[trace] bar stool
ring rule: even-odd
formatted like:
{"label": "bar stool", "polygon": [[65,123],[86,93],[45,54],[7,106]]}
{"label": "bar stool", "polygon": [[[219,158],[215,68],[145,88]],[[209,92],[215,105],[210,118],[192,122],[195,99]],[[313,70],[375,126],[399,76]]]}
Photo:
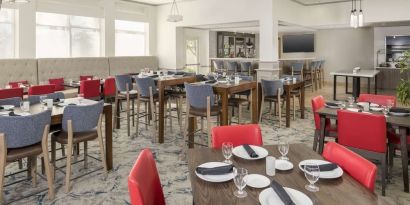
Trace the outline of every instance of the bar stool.
{"label": "bar stool", "polygon": [[[134,115],[135,117],[134,103],[138,96],[138,92],[135,88],[134,90],[133,87],[132,79],[131,75],[117,75],[118,76],[115,76],[116,90],[117,88],[115,99],[115,109],[116,114],[114,117],[114,124],[115,126],[120,117],[119,107],[119,103],[120,103],[125,100],[127,104],[126,108],[127,128],[127,133],[129,137],[130,135],[130,119],[132,115],[132,121],[134,126]],[[132,110],[132,114],[131,116],[131,112]]]}
{"label": "bar stool", "polygon": [[[263,114],[264,106],[265,101],[268,101],[270,106],[269,111],[270,115],[272,115],[272,103],[274,103],[274,110],[276,116],[276,110],[278,110],[279,121],[279,125],[281,128],[282,120],[281,121],[282,114],[281,109],[283,105],[283,99],[282,97],[284,93],[283,82],[280,80],[275,80],[271,81],[269,80],[265,80],[261,79],[262,96],[260,114],[259,119],[259,123],[260,121],[261,123]],[[275,108],[278,107],[278,109]]]}

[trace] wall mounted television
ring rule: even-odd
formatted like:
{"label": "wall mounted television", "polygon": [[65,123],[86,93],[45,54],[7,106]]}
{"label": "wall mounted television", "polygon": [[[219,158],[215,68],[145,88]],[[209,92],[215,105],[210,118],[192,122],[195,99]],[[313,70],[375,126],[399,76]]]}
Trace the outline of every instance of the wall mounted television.
{"label": "wall mounted television", "polygon": [[283,53],[303,52],[314,52],[314,34],[294,34],[290,35],[283,35],[282,39],[283,49]]}

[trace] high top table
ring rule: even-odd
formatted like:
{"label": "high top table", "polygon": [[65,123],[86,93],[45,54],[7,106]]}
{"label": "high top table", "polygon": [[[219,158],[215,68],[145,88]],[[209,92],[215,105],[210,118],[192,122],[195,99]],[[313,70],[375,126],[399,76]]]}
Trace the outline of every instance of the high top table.
{"label": "high top table", "polygon": [[361,70],[356,73],[351,72],[347,71],[333,72],[329,73],[334,77],[333,92],[333,99],[336,100],[336,94],[337,78],[338,76],[342,76],[346,78],[345,85],[346,93],[350,94],[348,91],[348,77],[353,77],[353,90],[351,94],[355,97],[355,98],[359,97],[360,93],[360,79],[363,78],[367,78],[368,80],[368,93],[370,93],[370,83],[372,78],[376,79],[375,80],[374,91],[375,89],[375,94],[377,94],[377,75],[378,75],[380,71],[378,70]]}

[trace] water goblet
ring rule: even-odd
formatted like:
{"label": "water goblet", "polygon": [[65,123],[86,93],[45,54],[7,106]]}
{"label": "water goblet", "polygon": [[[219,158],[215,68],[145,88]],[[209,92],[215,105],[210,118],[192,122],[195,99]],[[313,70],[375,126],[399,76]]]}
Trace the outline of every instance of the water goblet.
{"label": "water goblet", "polygon": [[247,192],[243,190],[246,186],[246,182],[245,178],[248,174],[248,170],[244,168],[234,168],[233,172],[234,174],[234,182],[238,190],[234,192],[234,195],[239,198],[243,198],[247,196]]}
{"label": "water goblet", "polygon": [[355,98],[353,97],[348,97],[348,99],[349,107],[353,107],[354,101],[355,103]]}
{"label": "water goblet", "polygon": [[309,182],[309,184],[305,186],[305,189],[311,192],[315,192],[319,191],[319,187],[318,187],[314,185],[319,179],[320,174],[320,170],[318,165],[314,163],[306,163],[304,166],[304,173],[306,178]]}
{"label": "water goblet", "polygon": [[282,156],[279,158],[282,160],[289,160],[289,158],[285,156],[288,154],[289,148],[289,144],[286,140],[285,142],[279,142],[279,144],[278,149]]}
{"label": "water goblet", "polygon": [[232,161],[230,159],[232,155],[233,144],[230,142],[224,142],[222,145],[222,151],[224,158],[225,158],[224,163],[231,164],[232,164]]}

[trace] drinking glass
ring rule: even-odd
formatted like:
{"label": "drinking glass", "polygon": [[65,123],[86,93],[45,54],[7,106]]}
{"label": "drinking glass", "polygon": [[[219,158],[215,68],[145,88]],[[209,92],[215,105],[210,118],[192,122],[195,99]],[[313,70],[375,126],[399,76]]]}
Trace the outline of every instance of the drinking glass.
{"label": "drinking glass", "polygon": [[224,163],[231,164],[232,164],[232,161],[230,159],[232,155],[233,144],[230,142],[224,142],[222,145],[222,152],[225,159]]}
{"label": "drinking glass", "polygon": [[233,169],[234,177],[234,182],[238,190],[234,192],[234,195],[239,198],[243,198],[247,196],[247,192],[243,190],[246,186],[246,183],[245,178],[248,174],[248,170],[244,168],[235,168]]}
{"label": "drinking glass", "polygon": [[43,104],[44,104],[44,100],[48,97],[44,95],[42,95],[38,98],[40,98],[40,102]]}
{"label": "drinking glass", "polygon": [[282,160],[289,160],[288,156],[287,158],[286,156],[289,150],[289,144],[286,140],[285,142],[279,142],[279,144],[278,149],[282,156],[279,158]]}
{"label": "drinking glass", "polygon": [[320,172],[319,165],[318,165],[314,163],[306,163],[304,166],[304,173],[306,178],[309,182],[309,184],[305,186],[305,189],[309,190],[307,191],[315,192],[319,191],[319,187],[315,186],[314,184],[319,180]]}
{"label": "drinking glass", "polygon": [[390,117],[388,116],[390,108],[389,110],[388,106],[382,106],[382,111],[385,117]]}
{"label": "drinking glass", "polygon": [[348,99],[349,107],[353,107],[354,101],[355,103],[355,98],[353,97],[348,97]]}
{"label": "drinking glass", "polygon": [[84,99],[84,98],[80,93],[78,96],[78,100],[79,104],[82,104]]}

